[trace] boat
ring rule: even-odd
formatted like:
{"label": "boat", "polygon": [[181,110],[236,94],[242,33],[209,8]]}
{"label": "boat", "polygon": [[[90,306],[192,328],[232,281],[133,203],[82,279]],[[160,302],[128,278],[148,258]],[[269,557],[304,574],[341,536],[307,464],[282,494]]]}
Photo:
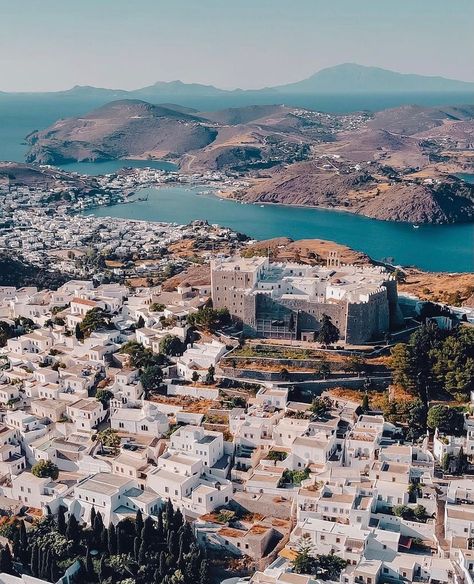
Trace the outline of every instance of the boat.
{"label": "boat", "polygon": [[264,208],[264,205],[260,205],[261,208]]}
{"label": "boat", "polygon": [[419,227],[419,225],[414,225],[416,224],[412,225],[412,226],[414,229],[418,229]]}

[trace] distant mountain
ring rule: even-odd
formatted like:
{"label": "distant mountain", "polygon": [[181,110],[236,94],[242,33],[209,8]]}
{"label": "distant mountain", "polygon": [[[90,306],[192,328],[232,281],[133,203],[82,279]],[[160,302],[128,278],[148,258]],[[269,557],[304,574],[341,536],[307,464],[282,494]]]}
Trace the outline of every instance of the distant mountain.
{"label": "distant mountain", "polygon": [[[110,89],[87,86],[77,86],[65,91],[51,93],[50,95],[93,99],[105,102],[120,99],[140,99],[154,103],[175,102],[188,106],[193,102],[205,99],[245,100],[246,105],[276,103],[285,96],[308,96],[371,94],[430,94],[466,93],[467,101],[474,96],[474,83],[448,79],[441,77],[433,77],[411,74],[404,74],[380,68],[347,63],[320,70],[310,77],[299,82],[253,90],[224,90],[214,86],[195,83],[185,83],[179,80],[170,82],[158,82],[150,86],[134,90]],[[0,96],[12,94],[0,92]],[[245,105],[240,100],[238,106]],[[48,95],[44,93],[36,94],[31,95]]]}
{"label": "distant mountain", "polygon": [[328,93],[332,94],[349,93],[416,93],[431,92],[435,93],[454,92],[474,92],[474,83],[465,82],[438,77],[423,76],[414,74],[404,74],[376,67],[369,67],[351,63],[347,63],[321,70],[305,80],[272,88],[281,93],[315,94]]}

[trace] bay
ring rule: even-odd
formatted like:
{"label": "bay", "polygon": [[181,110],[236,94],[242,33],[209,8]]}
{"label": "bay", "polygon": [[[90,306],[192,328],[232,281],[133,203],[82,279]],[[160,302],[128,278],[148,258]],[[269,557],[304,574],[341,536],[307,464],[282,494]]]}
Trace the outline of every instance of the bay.
{"label": "bay", "polygon": [[406,266],[413,265],[428,271],[461,272],[474,271],[474,227],[472,223],[449,225],[421,225],[415,229],[411,224],[381,221],[341,211],[272,205],[251,205],[218,198],[212,195],[198,195],[195,190],[179,187],[163,188],[158,189],[148,188],[139,191],[141,197],[146,194],[148,200],[94,209],[91,214],[102,217],[110,216],[130,219],[184,223],[199,219],[229,227],[257,239],[285,236],[295,239],[318,238],[336,241],[366,253],[376,260],[392,258],[393,263]]}

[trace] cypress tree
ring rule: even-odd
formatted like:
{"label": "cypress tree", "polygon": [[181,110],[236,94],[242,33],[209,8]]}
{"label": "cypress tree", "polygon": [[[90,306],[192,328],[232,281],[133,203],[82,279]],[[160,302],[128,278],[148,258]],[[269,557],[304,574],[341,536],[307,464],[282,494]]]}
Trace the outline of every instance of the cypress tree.
{"label": "cypress tree", "polygon": [[86,563],[85,567],[87,576],[90,580],[94,581],[95,579],[95,573],[91,554],[89,548],[87,548],[86,555]]}
{"label": "cypress tree", "polygon": [[138,509],[136,513],[135,522],[135,532],[137,537],[141,537],[141,535],[144,525],[143,517],[142,513],[140,509]]}
{"label": "cypress tree", "polygon": [[185,543],[185,549],[188,550],[193,542],[194,542],[194,536],[192,530],[192,529],[189,523],[185,521],[182,530],[182,534],[183,540]]}
{"label": "cypress tree", "polygon": [[58,571],[57,558],[56,556],[53,552],[51,555],[50,563],[49,576],[48,574],[49,581],[54,583],[57,582],[58,578]]}
{"label": "cypress tree", "polygon": [[117,551],[117,536],[116,532],[115,527],[112,522],[109,525],[107,532],[108,540],[108,551],[109,555],[116,555]]}
{"label": "cypress tree", "polygon": [[165,533],[163,521],[163,511],[160,507],[160,510],[158,514],[158,519],[156,527],[156,538],[158,545],[162,545],[164,543],[165,537]]}
{"label": "cypress tree", "polygon": [[180,538],[179,539],[179,553],[177,562],[178,568],[182,571],[184,571],[186,564],[185,558],[186,550],[183,539],[181,534]]}
{"label": "cypress tree", "polygon": [[92,506],[90,514],[90,526],[93,528],[95,522],[96,514],[95,508],[96,507]]}
{"label": "cypress tree", "polygon": [[159,569],[156,569],[154,572],[153,578],[154,580],[154,584],[161,584],[162,580]]}
{"label": "cypress tree", "polygon": [[166,576],[168,570],[167,565],[167,555],[165,551],[161,551],[160,555],[159,564],[159,568],[158,568],[160,575],[162,579]]}
{"label": "cypress tree", "polygon": [[66,518],[65,514],[66,512],[66,508],[62,505],[60,505],[58,509],[57,522],[57,527],[58,531],[61,535],[65,535],[66,533]]}
{"label": "cypress tree", "polygon": [[0,550],[0,573],[6,573],[12,575],[16,575],[16,573],[13,566],[13,562],[11,553],[9,545],[7,545]]}
{"label": "cypress tree", "polygon": [[31,549],[30,568],[33,575],[33,576],[38,577],[39,575],[39,549],[37,545],[33,545]]}
{"label": "cypress tree", "polygon": [[80,535],[79,525],[73,513],[70,513],[67,523],[66,530],[66,538],[71,541],[76,545],[78,543]]}
{"label": "cypress tree", "polygon": [[47,550],[43,547],[44,548],[39,548],[39,556],[38,569],[39,577],[44,579],[43,577],[45,569],[47,558],[48,550]]}
{"label": "cypress tree", "polygon": [[175,531],[177,531],[182,527],[184,519],[182,513],[178,507],[174,515],[173,522],[173,523]]}
{"label": "cypress tree", "polygon": [[198,582],[200,575],[200,565],[203,558],[199,546],[193,542],[190,547],[187,561],[186,572],[188,579],[193,582]]}
{"label": "cypress tree", "polygon": [[134,540],[134,545],[133,554],[136,561],[138,561],[139,552],[141,545],[141,540],[139,537],[135,537]]}
{"label": "cypress tree", "polygon": [[106,560],[105,555],[102,555],[100,562],[99,569],[99,576],[100,582],[104,582],[107,579],[109,570],[106,564]]}
{"label": "cypress tree", "polygon": [[146,542],[142,540],[139,550],[137,560],[139,565],[144,566],[146,561],[146,554],[147,548],[145,543]]}
{"label": "cypress tree", "polygon": [[208,584],[209,582],[209,567],[208,562],[205,558],[201,563],[200,565],[199,580],[199,584]]}
{"label": "cypress tree", "polygon": [[102,530],[100,542],[100,548],[103,552],[107,553],[108,551],[108,529],[104,526]]}
{"label": "cypress tree", "polygon": [[168,540],[167,542],[169,551],[175,561],[178,559],[179,553],[179,542],[177,533],[174,531],[170,531],[168,534]]}
{"label": "cypress tree", "polygon": [[149,515],[145,520],[141,534],[141,539],[145,545],[145,548],[148,550],[152,544],[154,539],[155,528],[154,527],[155,523],[153,519]]}
{"label": "cypress tree", "polygon": [[97,547],[100,547],[100,543],[102,538],[102,533],[104,530],[104,526],[101,513],[99,512],[95,514],[95,516],[93,526],[93,538],[94,542]]}
{"label": "cypress tree", "polygon": [[51,551],[49,547],[46,552],[46,554],[43,554],[43,559],[41,565],[41,578],[44,579],[50,578],[49,577],[51,569]]}
{"label": "cypress tree", "polygon": [[166,523],[167,531],[171,529],[173,524],[174,512],[173,506],[170,499],[168,499],[166,505],[165,515],[166,519]]}

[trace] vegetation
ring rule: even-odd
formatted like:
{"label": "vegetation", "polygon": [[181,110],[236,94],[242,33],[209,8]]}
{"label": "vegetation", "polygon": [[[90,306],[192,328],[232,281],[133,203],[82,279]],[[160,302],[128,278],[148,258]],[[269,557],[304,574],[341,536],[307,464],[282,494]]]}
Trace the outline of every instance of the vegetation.
{"label": "vegetation", "polygon": [[166,363],[166,358],[162,355],[153,353],[150,349],[143,346],[143,344],[136,341],[130,341],[122,345],[120,352],[121,353],[129,355],[129,359],[131,367],[139,369],[145,369],[156,365],[160,366]]}
{"label": "vegetation", "polygon": [[78,580],[84,584],[130,582],[141,584],[152,582],[158,584],[209,584],[208,561],[197,544],[189,523],[185,522],[180,511],[174,509],[169,501],[159,510],[157,522],[150,517],[143,520],[141,512],[137,512],[135,520],[127,518],[114,525],[105,526],[101,514],[92,509],[90,526],[80,525],[72,514],[66,519],[64,506],[60,508],[56,517],[47,516],[26,533],[23,520],[10,531],[14,558],[7,558],[8,552],[0,551],[0,569],[14,575],[12,559],[18,562],[27,574],[53,582],[57,581],[68,567],[77,560],[82,564]]}
{"label": "vegetation", "polygon": [[267,454],[265,458],[269,460],[276,461],[283,461],[288,455],[288,453],[281,451],[274,450],[270,450],[268,454]]}
{"label": "vegetation", "polygon": [[414,521],[425,522],[428,517],[426,509],[423,505],[417,505],[413,508],[406,505],[398,505],[393,508],[393,512],[395,516],[400,517],[406,520]]}
{"label": "vegetation", "polygon": [[178,356],[182,355],[185,349],[184,343],[180,339],[178,336],[168,334],[163,337],[160,342],[159,347],[160,352],[168,356]]}
{"label": "vegetation", "polygon": [[114,395],[111,391],[104,389],[99,389],[96,393],[96,399],[101,402],[105,410],[108,407],[110,400],[113,396]]}
{"label": "vegetation", "polygon": [[231,320],[229,312],[227,308],[219,309],[214,309],[206,305],[195,313],[188,315],[188,323],[192,326],[207,331],[212,332],[223,326],[230,324]]}
{"label": "vegetation", "polygon": [[97,433],[97,440],[104,446],[109,448],[116,449],[120,446],[121,440],[119,435],[117,431],[111,428],[108,428]]}
{"label": "vegetation", "polygon": [[338,581],[341,573],[347,565],[347,561],[334,554],[315,554],[313,546],[310,536],[306,534],[301,537],[298,546],[297,554],[292,563],[294,571],[299,574],[310,574],[321,580],[327,580]]}
{"label": "vegetation", "polygon": [[340,337],[339,329],[333,324],[330,316],[323,314],[320,323],[321,325],[317,337],[318,342],[324,345],[329,345],[338,341]]}
{"label": "vegetation", "polygon": [[305,469],[301,471],[291,470],[286,469],[283,473],[278,485],[280,487],[287,485],[301,485],[302,481],[306,480],[310,474],[309,469],[305,468]]}
{"label": "vegetation", "polygon": [[435,405],[429,409],[427,416],[427,426],[432,430],[439,429],[439,431],[445,434],[456,435],[461,435],[464,431],[464,416],[458,409],[449,407],[444,405]]}
{"label": "vegetation", "polygon": [[44,478],[48,477],[55,481],[59,475],[59,469],[54,463],[50,461],[41,460],[34,464],[31,470],[32,474],[37,477]]}
{"label": "vegetation", "polygon": [[145,396],[148,396],[149,392],[153,390],[157,390],[160,386],[162,382],[163,378],[163,373],[162,368],[157,365],[152,365],[145,368],[140,376],[140,380],[144,389]]}
{"label": "vegetation", "polygon": [[80,330],[85,337],[88,337],[93,332],[100,329],[106,328],[110,328],[111,324],[111,315],[106,311],[98,307],[96,307],[88,311],[85,315],[82,321],[79,326]]}
{"label": "vegetation", "polygon": [[441,331],[434,323],[428,322],[410,336],[408,343],[396,345],[392,350],[391,357],[391,366],[395,381],[418,397],[426,404],[436,396],[436,392],[444,391],[454,397],[458,396],[467,397],[474,388],[474,330],[463,326],[457,327],[449,331]]}
{"label": "vegetation", "polygon": [[318,417],[322,417],[330,411],[332,407],[332,401],[329,397],[325,396],[323,397],[317,397],[313,399],[310,409],[310,411]]}

